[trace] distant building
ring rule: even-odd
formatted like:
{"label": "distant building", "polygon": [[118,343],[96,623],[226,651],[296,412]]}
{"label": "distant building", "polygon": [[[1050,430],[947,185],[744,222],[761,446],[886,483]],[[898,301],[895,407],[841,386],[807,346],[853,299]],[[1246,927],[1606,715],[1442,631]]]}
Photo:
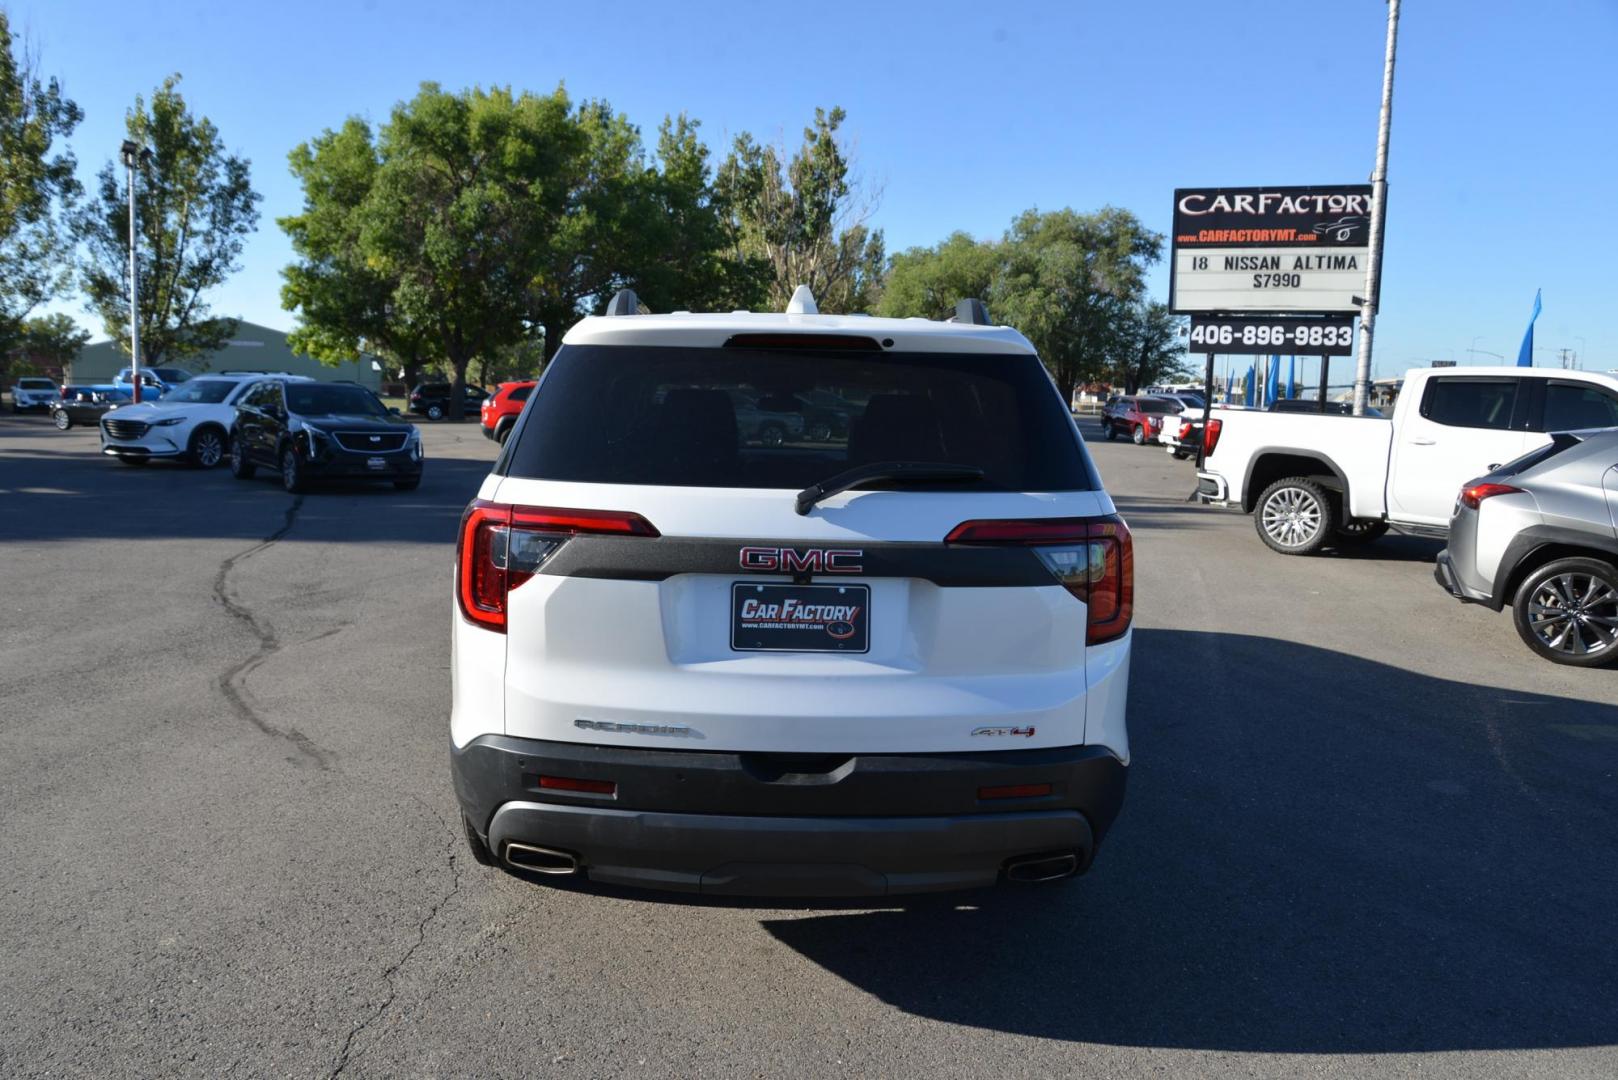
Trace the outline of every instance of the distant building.
{"label": "distant building", "polygon": [[[337,365],[329,365],[290,350],[285,332],[241,320],[231,338],[219,351],[176,361],[162,358],[156,366],[177,367],[195,373],[232,371],[279,372],[306,376],[322,381],[351,381],[379,392],[384,375],[381,362],[368,355]],[[75,383],[109,383],[119,370],[129,366],[129,355],[111,340],[87,344],[73,361],[68,377]]]}

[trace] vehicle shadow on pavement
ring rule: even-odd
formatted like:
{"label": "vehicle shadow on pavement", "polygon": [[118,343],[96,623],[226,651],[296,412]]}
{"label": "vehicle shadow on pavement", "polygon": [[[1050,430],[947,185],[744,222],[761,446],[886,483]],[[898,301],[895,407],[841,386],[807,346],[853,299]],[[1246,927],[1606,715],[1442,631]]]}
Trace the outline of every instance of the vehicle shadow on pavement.
{"label": "vehicle shadow on pavement", "polygon": [[[1618,1043],[1618,787],[1618,708],[1596,702],[1523,693],[1430,676],[1298,643],[1234,634],[1137,629],[1132,703],[1133,774],[1123,812],[1089,876],[1054,887],[1010,888],[876,911],[767,919],[773,937],[889,1005],[934,1020],[1047,1038],[1119,1045],[1269,1052],[1366,1053],[1595,1046]],[[1612,673],[1578,671],[1565,681],[1570,693],[1613,695]],[[1201,690],[1158,672],[1201,672]]]}
{"label": "vehicle shadow on pavement", "polygon": [[[169,460],[133,468],[93,453],[10,451],[0,454],[0,496],[4,506],[0,542],[86,539],[259,539],[277,525],[293,497],[281,489],[278,475],[265,469],[249,482],[234,478],[226,466],[203,471]],[[390,484],[323,483],[312,486],[301,508],[295,538],[340,542],[453,543],[460,514],[491,469],[488,460],[428,457],[421,487],[413,492],[396,491]],[[350,499],[375,496],[362,513],[355,513]]]}

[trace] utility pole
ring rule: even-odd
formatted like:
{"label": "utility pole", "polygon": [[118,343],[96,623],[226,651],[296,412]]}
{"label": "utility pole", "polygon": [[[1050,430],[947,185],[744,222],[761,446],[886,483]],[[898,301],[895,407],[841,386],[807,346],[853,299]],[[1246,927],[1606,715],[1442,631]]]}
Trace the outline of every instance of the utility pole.
{"label": "utility pole", "polygon": [[152,158],[151,150],[139,146],[131,140],[124,140],[121,146],[121,157],[127,168],[129,211],[129,264],[131,368],[133,400],[137,404],[142,401],[141,361],[139,336],[136,189],[136,167],[148,164]]}
{"label": "utility pole", "polygon": [[1353,415],[1364,416],[1367,407],[1371,377],[1373,336],[1380,281],[1387,182],[1386,178],[1391,119],[1400,0],[1387,0],[1388,13],[1385,59],[1376,161],[1372,177],[1372,198],[1370,220],[1370,246],[1364,296],[1361,301],[1359,349],[1353,403]]}

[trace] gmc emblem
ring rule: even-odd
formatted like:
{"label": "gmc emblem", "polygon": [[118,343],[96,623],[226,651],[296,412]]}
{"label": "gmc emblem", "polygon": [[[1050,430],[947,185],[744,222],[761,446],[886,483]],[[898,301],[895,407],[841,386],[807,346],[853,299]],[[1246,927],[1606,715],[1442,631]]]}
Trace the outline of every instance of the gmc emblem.
{"label": "gmc emblem", "polygon": [[809,549],[745,546],[739,549],[740,566],[747,570],[793,573],[862,573],[862,549],[831,549],[813,548]]}

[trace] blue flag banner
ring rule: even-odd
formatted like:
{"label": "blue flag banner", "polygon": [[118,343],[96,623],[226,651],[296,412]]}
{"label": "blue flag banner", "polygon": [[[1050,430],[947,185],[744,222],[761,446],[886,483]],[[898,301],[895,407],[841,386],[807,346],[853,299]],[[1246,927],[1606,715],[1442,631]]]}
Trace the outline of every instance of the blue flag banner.
{"label": "blue flag banner", "polygon": [[1517,366],[1528,367],[1533,366],[1534,324],[1541,312],[1542,307],[1540,290],[1536,290],[1536,295],[1529,323],[1519,351]]}
{"label": "blue flag banner", "polygon": [[1264,407],[1267,408],[1276,401],[1279,393],[1279,381],[1280,359],[1279,355],[1271,355],[1269,360],[1265,391]]}
{"label": "blue flag banner", "polygon": [[1286,396],[1289,400],[1297,398],[1296,367],[1296,356],[1288,356],[1288,368],[1287,389]]}
{"label": "blue flag banner", "polygon": [[1250,408],[1254,405],[1255,398],[1256,364],[1251,364],[1244,383],[1244,404]]}

